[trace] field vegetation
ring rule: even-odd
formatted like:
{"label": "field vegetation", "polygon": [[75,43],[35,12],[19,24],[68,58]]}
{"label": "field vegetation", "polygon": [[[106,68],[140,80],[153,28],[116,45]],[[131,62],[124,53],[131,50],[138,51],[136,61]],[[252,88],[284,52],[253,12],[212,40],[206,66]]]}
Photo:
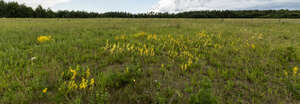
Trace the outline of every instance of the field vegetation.
{"label": "field vegetation", "polygon": [[294,19],[0,19],[0,104],[13,104],[26,103],[30,104],[41,103],[46,103],[95,104],[147,104],[151,103],[160,104],[278,104],[295,104],[300,103],[300,73],[298,69],[300,65],[299,51],[300,39],[300,20]]}

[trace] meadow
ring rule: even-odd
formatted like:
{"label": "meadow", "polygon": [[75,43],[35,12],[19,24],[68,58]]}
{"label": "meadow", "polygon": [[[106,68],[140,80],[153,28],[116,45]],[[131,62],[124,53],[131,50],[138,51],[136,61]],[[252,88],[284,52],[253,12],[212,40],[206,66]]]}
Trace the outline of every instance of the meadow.
{"label": "meadow", "polygon": [[31,19],[13,19],[1,18],[0,23],[0,104],[51,104],[55,103],[80,104],[296,104],[300,103],[300,72],[298,68],[300,64],[300,19],[294,19],[117,19]]}

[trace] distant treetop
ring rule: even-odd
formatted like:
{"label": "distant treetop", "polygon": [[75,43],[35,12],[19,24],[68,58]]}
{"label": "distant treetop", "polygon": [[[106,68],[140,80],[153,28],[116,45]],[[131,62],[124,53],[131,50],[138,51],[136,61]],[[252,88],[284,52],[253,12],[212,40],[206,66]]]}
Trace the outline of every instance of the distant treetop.
{"label": "distant treetop", "polygon": [[32,8],[24,5],[25,4],[19,4],[16,2],[5,2],[2,0],[0,0],[0,16],[1,18],[5,17],[10,18],[300,18],[300,10],[215,10],[197,11],[193,11],[177,13],[157,13],[153,12],[145,13],[134,14],[125,12],[112,12],[100,13],[92,12],[80,11],[76,11],[60,10],[55,12],[50,9],[51,8],[45,9],[41,6],[39,6],[35,9]]}

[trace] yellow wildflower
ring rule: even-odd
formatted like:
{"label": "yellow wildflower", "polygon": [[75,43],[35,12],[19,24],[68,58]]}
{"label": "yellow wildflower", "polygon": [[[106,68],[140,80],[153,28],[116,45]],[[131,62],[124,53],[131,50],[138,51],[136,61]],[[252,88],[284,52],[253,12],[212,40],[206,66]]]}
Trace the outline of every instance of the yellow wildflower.
{"label": "yellow wildflower", "polygon": [[74,71],[71,67],[70,69],[70,73],[71,71],[72,75],[71,79],[74,80],[76,77],[76,73],[77,73],[75,69]]}
{"label": "yellow wildflower", "polygon": [[155,56],[154,49],[152,47],[150,53],[151,56]]}
{"label": "yellow wildflower", "polygon": [[121,36],[117,36],[116,35],[115,40],[125,40],[126,39],[126,35],[119,35]]}
{"label": "yellow wildflower", "polygon": [[157,35],[155,34],[151,34],[147,36],[148,41],[149,40],[154,39],[152,40],[157,40]]}
{"label": "yellow wildflower", "polygon": [[93,77],[90,82],[90,85],[94,85],[95,82]]}
{"label": "yellow wildflower", "polygon": [[284,74],[287,78],[288,75],[288,72],[284,70]]}
{"label": "yellow wildflower", "polygon": [[161,64],[161,68],[164,68],[164,64]]}
{"label": "yellow wildflower", "polygon": [[296,75],[298,71],[298,67],[297,66],[293,68],[293,75],[295,76]]}
{"label": "yellow wildflower", "polygon": [[258,36],[258,39],[263,39],[263,34],[261,32]]}
{"label": "yellow wildflower", "polygon": [[42,43],[47,41],[51,40],[51,36],[40,36],[37,38],[38,42]]}
{"label": "yellow wildflower", "polygon": [[147,57],[149,52],[147,49],[145,49],[144,53]]}
{"label": "yellow wildflower", "polygon": [[147,34],[145,32],[141,32],[136,34],[133,36],[137,38],[143,37]]}
{"label": "yellow wildflower", "polygon": [[47,89],[49,88],[46,88],[42,90],[43,93],[47,93]]}
{"label": "yellow wildflower", "polygon": [[117,48],[118,48],[116,44],[114,43],[110,51],[111,53],[112,55],[116,49]]}
{"label": "yellow wildflower", "polygon": [[91,74],[90,71],[89,67],[86,71],[86,78],[89,78]]}
{"label": "yellow wildflower", "polygon": [[84,78],[82,76],[82,80],[80,84],[80,89],[85,89],[87,87],[88,83],[88,81]]}
{"label": "yellow wildflower", "polygon": [[254,50],[256,46],[253,44],[251,44],[251,46]]}
{"label": "yellow wildflower", "polygon": [[126,72],[128,73],[129,72],[129,68],[127,66],[126,68]]}
{"label": "yellow wildflower", "polygon": [[182,64],[181,67],[182,72],[183,71],[187,70],[188,66],[187,64]]}
{"label": "yellow wildflower", "polygon": [[189,58],[188,62],[188,66],[191,66],[193,63],[192,59]]}
{"label": "yellow wildflower", "polygon": [[69,82],[68,87],[68,88],[72,90],[73,89],[77,89],[78,87],[75,81],[73,80]]}

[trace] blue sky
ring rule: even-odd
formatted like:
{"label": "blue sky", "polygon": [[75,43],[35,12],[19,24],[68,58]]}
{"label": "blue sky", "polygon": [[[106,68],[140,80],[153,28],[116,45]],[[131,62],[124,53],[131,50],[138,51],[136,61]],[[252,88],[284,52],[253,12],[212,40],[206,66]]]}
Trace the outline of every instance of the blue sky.
{"label": "blue sky", "polygon": [[224,10],[259,9],[300,9],[300,0],[4,0],[7,1],[16,1],[20,3],[25,4],[29,6],[36,7],[37,5],[41,5],[46,8],[50,8],[54,10],[80,10],[97,12],[120,11],[124,11],[133,13],[137,13],[153,11],[158,12],[180,12],[184,11],[205,10]]}
{"label": "blue sky", "polygon": [[[97,11],[98,12],[116,11],[120,11],[137,12],[145,12],[152,8],[158,1],[159,0],[72,0],[71,2],[59,4],[52,7],[53,9],[57,10],[61,9],[76,10]],[[85,2],[82,2],[83,1]]]}

